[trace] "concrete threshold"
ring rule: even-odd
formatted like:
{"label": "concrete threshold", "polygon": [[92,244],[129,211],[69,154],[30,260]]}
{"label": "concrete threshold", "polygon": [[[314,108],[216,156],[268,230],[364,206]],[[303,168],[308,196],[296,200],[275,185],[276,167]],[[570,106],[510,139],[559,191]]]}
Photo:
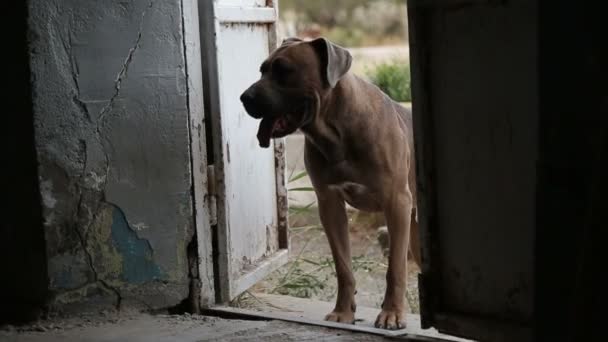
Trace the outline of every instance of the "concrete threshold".
{"label": "concrete threshold", "polygon": [[408,314],[406,320],[407,328],[398,330],[389,330],[374,328],[373,323],[380,310],[366,307],[357,307],[355,324],[348,324],[324,321],[323,316],[334,308],[332,303],[310,299],[260,293],[251,293],[257,304],[250,304],[245,308],[241,307],[217,306],[206,310],[205,314],[216,315],[227,318],[238,318],[278,320],[350,331],[364,333],[410,341],[444,341],[467,342],[472,340],[464,339],[439,333],[434,329],[420,329],[420,316],[416,314]]}

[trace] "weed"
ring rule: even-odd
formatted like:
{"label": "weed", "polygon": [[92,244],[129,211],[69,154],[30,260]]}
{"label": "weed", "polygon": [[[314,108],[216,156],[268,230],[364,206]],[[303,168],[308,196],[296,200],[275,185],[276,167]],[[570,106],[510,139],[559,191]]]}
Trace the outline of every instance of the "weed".
{"label": "weed", "polygon": [[394,61],[377,64],[374,68],[366,70],[366,73],[370,80],[384,92],[395,101],[400,102],[411,102],[411,87],[410,70],[409,65],[403,61],[393,60]]}

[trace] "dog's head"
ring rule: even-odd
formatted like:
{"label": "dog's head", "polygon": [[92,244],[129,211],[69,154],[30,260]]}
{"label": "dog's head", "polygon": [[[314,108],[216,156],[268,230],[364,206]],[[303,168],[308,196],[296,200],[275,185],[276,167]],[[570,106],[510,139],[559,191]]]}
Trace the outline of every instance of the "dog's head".
{"label": "dog's head", "polygon": [[307,41],[296,38],[290,38],[283,41],[282,45],[273,52],[260,66],[261,78],[247,89],[240,98],[248,114],[254,118],[261,120],[257,136],[261,147],[269,147],[270,139],[283,137],[294,132],[299,128],[311,122],[319,109],[321,98],[335,87],[338,82],[348,71],[351,65],[352,58],[349,52],[323,38]]}

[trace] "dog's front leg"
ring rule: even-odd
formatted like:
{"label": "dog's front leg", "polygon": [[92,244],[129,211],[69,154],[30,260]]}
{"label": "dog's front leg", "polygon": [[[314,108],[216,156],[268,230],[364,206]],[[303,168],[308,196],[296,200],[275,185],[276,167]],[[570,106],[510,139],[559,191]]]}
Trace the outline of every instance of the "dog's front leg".
{"label": "dog's front leg", "polygon": [[412,195],[408,188],[403,190],[396,190],[389,198],[385,209],[385,213],[389,235],[389,247],[388,268],[386,276],[387,286],[381,312],[378,316],[374,326],[379,328],[392,329],[398,329],[405,328],[405,296],[407,276],[407,253],[409,240],[412,206]]}
{"label": "dog's front leg", "polygon": [[355,280],[352,272],[351,263],[351,257],[348,224],[344,200],[336,191],[326,189],[317,191],[319,215],[330,245],[337,275],[338,289],[336,304],[334,310],[330,313],[326,315],[325,320],[346,323],[354,323],[354,315],[356,308],[354,296],[355,294]]}

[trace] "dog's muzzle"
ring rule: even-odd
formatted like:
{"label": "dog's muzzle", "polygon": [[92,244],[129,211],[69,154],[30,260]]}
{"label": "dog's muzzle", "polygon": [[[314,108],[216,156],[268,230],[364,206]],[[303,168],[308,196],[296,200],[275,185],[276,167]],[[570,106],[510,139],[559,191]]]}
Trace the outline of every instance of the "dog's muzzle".
{"label": "dog's muzzle", "polygon": [[262,117],[262,114],[257,102],[255,90],[250,88],[241,94],[240,99],[242,103],[244,107],[248,114],[254,118],[258,119]]}

